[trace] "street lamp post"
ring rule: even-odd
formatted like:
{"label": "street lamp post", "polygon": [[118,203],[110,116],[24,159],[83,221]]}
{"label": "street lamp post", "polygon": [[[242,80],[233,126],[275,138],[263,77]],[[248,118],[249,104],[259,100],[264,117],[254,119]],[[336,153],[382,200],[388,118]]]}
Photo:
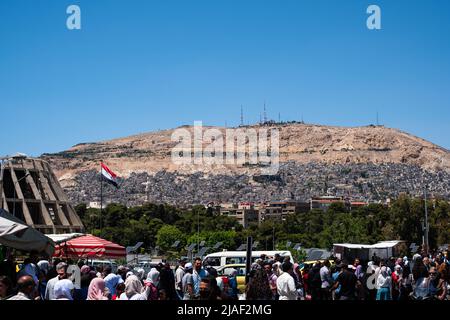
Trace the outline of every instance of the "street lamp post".
{"label": "street lamp post", "polygon": [[200,221],[199,210],[197,210],[197,249],[199,253],[200,249],[200,241],[199,237],[200,231]]}
{"label": "street lamp post", "polygon": [[24,176],[16,181],[13,186],[14,191],[13,202],[13,216],[15,216],[16,202],[16,184],[17,184],[22,180],[26,178],[26,177],[30,175],[30,174],[28,171]]}
{"label": "street lamp post", "polygon": [[425,184],[424,189],[424,197],[425,213],[424,232],[424,240],[425,252],[428,256],[429,248],[429,226],[428,219],[427,200],[427,195],[426,191],[427,187]]}
{"label": "street lamp post", "polygon": [[272,234],[273,246],[273,250],[275,250],[275,225],[273,221],[272,222]]}

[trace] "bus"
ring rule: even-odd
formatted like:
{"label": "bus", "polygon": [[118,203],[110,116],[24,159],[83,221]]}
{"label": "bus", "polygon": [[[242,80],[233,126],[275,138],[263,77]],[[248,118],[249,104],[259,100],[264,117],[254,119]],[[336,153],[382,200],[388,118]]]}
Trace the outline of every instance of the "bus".
{"label": "bus", "polygon": [[[234,264],[246,264],[246,251],[223,251],[209,254],[204,258],[203,263],[205,265],[211,266],[217,269],[222,266]],[[278,254],[283,258],[287,256],[289,257],[291,262],[294,263],[294,261],[290,251],[288,250],[281,250],[279,251],[252,251],[252,263],[262,255],[265,254],[268,258],[273,259],[276,254]]]}

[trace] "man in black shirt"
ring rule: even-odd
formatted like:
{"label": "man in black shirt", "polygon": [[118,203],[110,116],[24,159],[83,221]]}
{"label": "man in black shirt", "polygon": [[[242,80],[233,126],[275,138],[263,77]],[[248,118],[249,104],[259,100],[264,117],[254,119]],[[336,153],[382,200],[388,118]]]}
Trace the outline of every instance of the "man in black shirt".
{"label": "man in black shirt", "polygon": [[361,284],[354,273],[348,270],[348,263],[342,263],[338,266],[343,270],[339,275],[336,280],[335,284],[333,286],[330,291],[336,290],[339,286],[341,286],[339,294],[340,294],[340,300],[355,300],[356,286]]}
{"label": "man in black shirt", "polygon": [[308,275],[308,286],[311,293],[311,299],[315,301],[316,300],[321,300],[321,294],[320,296],[321,290],[321,281],[320,274],[321,262],[316,262],[318,263],[314,264]]}

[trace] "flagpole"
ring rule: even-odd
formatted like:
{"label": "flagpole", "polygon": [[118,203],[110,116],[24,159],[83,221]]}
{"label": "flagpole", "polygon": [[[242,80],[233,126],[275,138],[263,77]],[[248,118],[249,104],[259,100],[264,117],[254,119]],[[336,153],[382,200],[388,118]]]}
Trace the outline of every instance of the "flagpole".
{"label": "flagpole", "polygon": [[[102,231],[102,219],[103,201],[103,182],[102,169],[102,165],[101,167],[100,177],[101,187],[100,204],[100,234]],[[100,163],[102,164],[102,162]]]}

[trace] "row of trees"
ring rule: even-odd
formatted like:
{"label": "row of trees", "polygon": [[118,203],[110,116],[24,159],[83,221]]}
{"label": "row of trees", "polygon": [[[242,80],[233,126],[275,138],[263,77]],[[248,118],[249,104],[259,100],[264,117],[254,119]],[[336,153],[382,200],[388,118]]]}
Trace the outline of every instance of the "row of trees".
{"label": "row of trees", "polygon": [[[283,248],[288,240],[294,243],[301,243],[303,248],[313,247],[331,248],[332,244],[341,242],[362,243],[374,243],[379,241],[400,239],[409,242],[422,243],[424,212],[424,200],[402,196],[388,207],[378,204],[374,204],[349,211],[342,204],[334,204],[325,212],[318,210],[288,216],[285,221],[265,221],[259,225],[255,223],[244,230],[234,218],[220,215],[202,206],[196,206],[189,210],[184,210],[168,205],[147,204],[131,208],[118,204],[109,204],[100,216],[100,209],[88,208],[83,203],[75,207],[83,222],[87,231],[93,234],[126,246],[131,246],[140,241],[144,242],[143,248],[147,251],[157,247],[164,253],[177,256],[186,254],[185,246],[205,240],[206,246],[212,247],[216,242],[223,242],[222,248],[233,250],[246,241],[247,236],[252,236],[254,240],[259,242],[259,249],[272,249],[274,243],[277,248]],[[428,201],[428,208],[430,228],[429,239],[431,248],[435,248],[439,245],[450,243],[450,205],[446,200]],[[176,240],[181,242],[177,249],[172,246]]]}

